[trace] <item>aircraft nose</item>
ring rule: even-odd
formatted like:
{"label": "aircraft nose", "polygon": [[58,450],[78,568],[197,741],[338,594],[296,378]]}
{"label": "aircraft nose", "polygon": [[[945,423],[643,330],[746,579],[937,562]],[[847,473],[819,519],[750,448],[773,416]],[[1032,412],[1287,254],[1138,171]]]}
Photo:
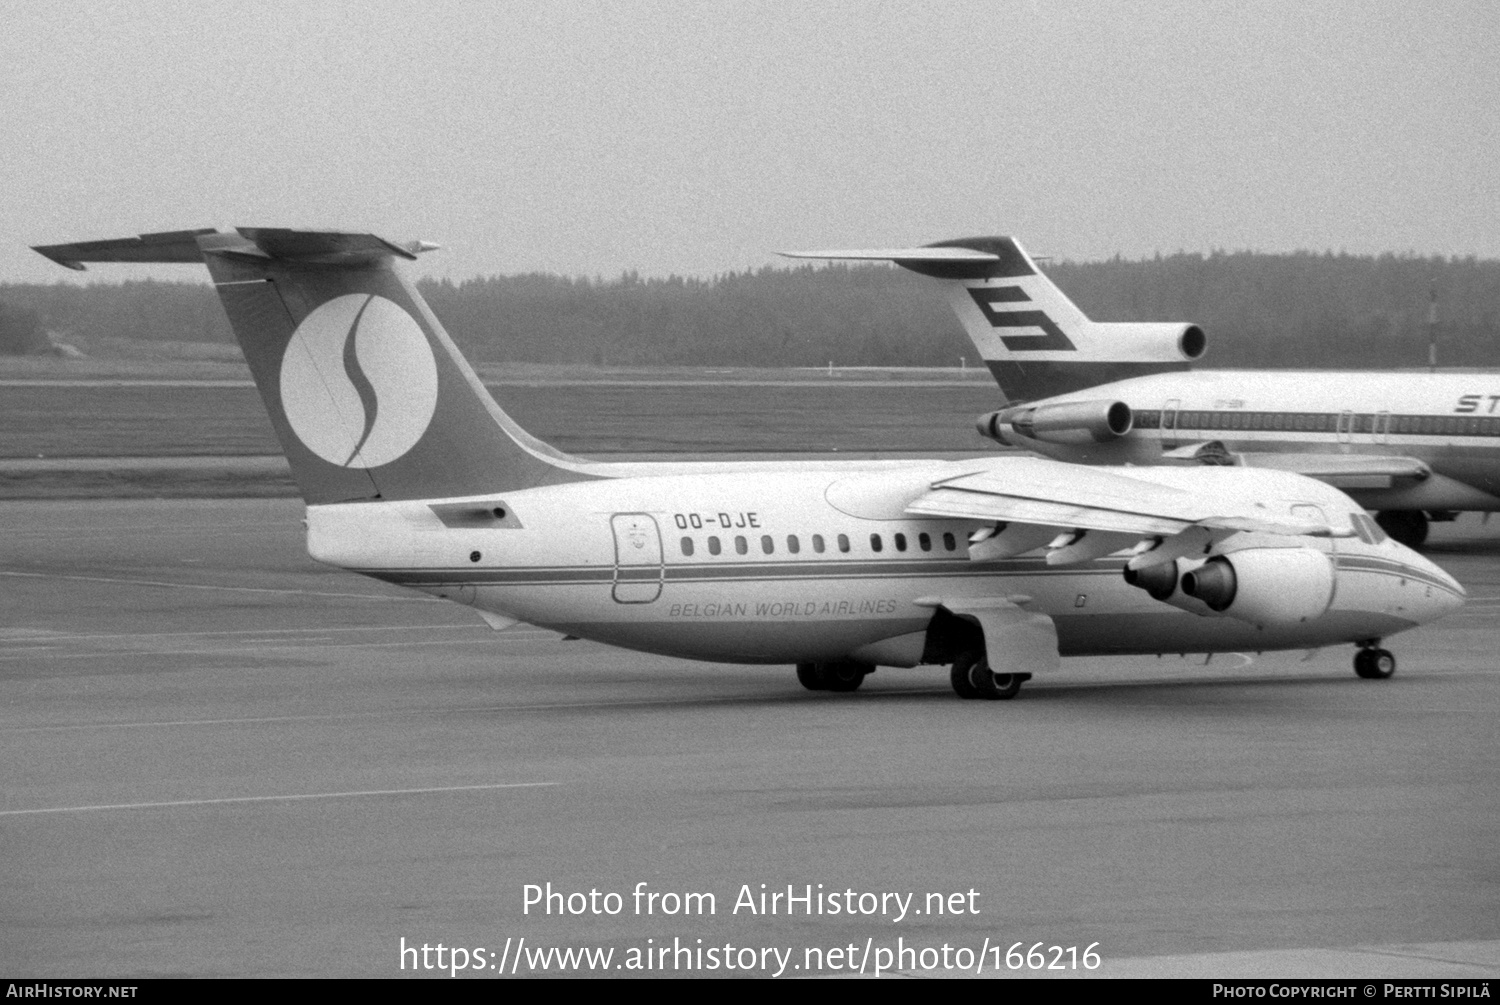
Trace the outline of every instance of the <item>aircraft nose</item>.
{"label": "aircraft nose", "polygon": [[1409,549],[1403,559],[1419,577],[1435,584],[1430,595],[1432,602],[1432,618],[1442,617],[1462,607],[1468,594],[1462,585],[1438,565]]}

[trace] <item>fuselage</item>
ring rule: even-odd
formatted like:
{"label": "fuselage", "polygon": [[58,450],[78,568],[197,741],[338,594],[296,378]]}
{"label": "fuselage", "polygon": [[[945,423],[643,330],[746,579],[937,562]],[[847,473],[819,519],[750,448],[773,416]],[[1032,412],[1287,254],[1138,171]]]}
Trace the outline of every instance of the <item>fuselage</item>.
{"label": "fuselage", "polygon": [[1338,484],[1359,502],[1371,509],[1500,510],[1500,373],[1311,372],[1206,370],[1158,374],[1105,384],[1051,398],[1048,402],[1119,400],[1131,406],[1134,428],[1118,441],[1087,444],[1027,443],[1028,448],[1055,458],[1096,463],[1160,463],[1162,453],[1191,444],[1217,440],[1233,452],[1397,455],[1424,461],[1434,477],[1404,484],[1387,478],[1349,479]]}
{"label": "fuselage", "polygon": [[[1297,648],[1381,638],[1438,616],[1458,605],[1463,591],[1437,567],[1395,542],[1353,536],[1296,542],[1322,551],[1335,568],[1336,588],[1325,612],[1302,623],[1263,626],[1163,604],[1124,582],[1124,555],[1068,566],[1049,566],[1041,555],[989,562],[969,558],[968,536],[985,524],[965,520],[912,518],[903,509],[934,481],[986,465],[984,459],[968,462],[912,462],[781,467],[774,464],[677,466],[677,474],[632,475],[453,500],[309,506],[308,551],[319,560],[465,603],[493,615],[627,648],[697,659],[746,664],[852,659],[873,665],[912,666],[921,662],[935,598],[1011,597],[1054,620],[1062,655]],[[1288,476],[1286,506],[1314,507],[1331,525],[1354,535],[1353,505],[1344,495],[1312,481]],[[1241,532],[1222,548],[1285,547],[1288,540]],[[1170,484],[1175,472],[1165,468],[1137,474]]]}

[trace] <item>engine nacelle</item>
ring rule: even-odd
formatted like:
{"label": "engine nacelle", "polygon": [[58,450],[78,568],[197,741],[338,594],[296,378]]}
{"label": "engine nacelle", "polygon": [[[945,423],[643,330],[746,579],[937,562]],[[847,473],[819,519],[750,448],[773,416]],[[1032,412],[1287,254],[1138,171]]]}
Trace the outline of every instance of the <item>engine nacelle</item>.
{"label": "engine nacelle", "polygon": [[1133,414],[1128,404],[1118,400],[1070,402],[1025,406],[989,413],[978,418],[977,428],[981,435],[1009,445],[1019,445],[1022,440],[1028,439],[1051,443],[1072,445],[1107,442],[1125,436],[1133,428]]}
{"label": "engine nacelle", "polygon": [[1127,584],[1143,589],[1154,599],[1165,602],[1169,601],[1178,590],[1180,575],[1178,562],[1174,560],[1141,569],[1133,569],[1127,566],[1124,571],[1124,578]]}
{"label": "engine nacelle", "polygon": [[1140,362],[1192,362],[1200,359],[1206,354],[1207,340],[1203,329],[1197,325],[1184,323],[1096,323],[1092,325],[1091,334],[1099,344],[1109,346],[1107,358]]}
{"label": "engine nacelle", "polygon": [[1206,564],[1203,558],[1183,557],[1175,560],[1139,569],[1125,568],[1123,577],[1127,583],[1143,590],[1155,600],[1199,616],[1218,616],[1204,602],[1186,594],[1182,587],[1182,578]]}
{"label": "engine nacelle", "polygon": [[1326,611],[1332,600],[1335,581],[1334,565],[1327,554],[1310,548],[1252,548],[1214,557],[1199,567],[1182,575],[1180,585],[1183,593],[1202,602],[1212,610],[1261,626],[1295,624],[1316,618]]}

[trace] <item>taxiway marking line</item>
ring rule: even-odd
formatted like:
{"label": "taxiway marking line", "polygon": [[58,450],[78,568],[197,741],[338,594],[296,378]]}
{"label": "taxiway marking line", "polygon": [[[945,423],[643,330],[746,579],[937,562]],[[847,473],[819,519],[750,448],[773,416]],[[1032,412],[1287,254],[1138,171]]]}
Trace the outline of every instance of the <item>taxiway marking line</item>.
{"label": "taxiway marking line", "polygon": [[273,636],[384,631],[444,630],[452,629],[467,630],[488,629],[487,625],[481,623],[412,625],[385,625],[288,629],[258,629],[182,632],[129,633],[104,633],[96,634],[76,633],[6,634],[10,632],[28,632],[27,628],[0,630],[0,645],[10,642],[33,644],[57,642],[122,639],[185,638],[210,638],[224,636],[259,635]]}
{"label": "taxiway marking line", "polygon": [[[0,726],[0,733],[126,728],[142,728],[308,722],[363,719],[480,714],[499,712],[516,712],[625,707],[725,704],[775,700],[777,695],[756,694],[735,696],[712,696],[678,699],[655,699],[529,704],[373,711],[369,712],[160,721],[71,723],[30,726]],[[867,692],[863,697],[905,696],[947,693],[947,687],[929,687]]]}
{"label": "taxiway marking line", "polygon": [[282,802],[398,795],[433,794],[439,793],[545,787],[556,786],[558,782],[520,782],[402,789],[350,791],[342,792],[211,798],[137,803],[87,805],[67,807],[54,807],[0,811],[0,816],[12,816],[160,808],[265,802]]}
{"label": "taxiway marking line", "polygon": [[[443,639],[393,642],[341,643],[312,646],[307,640],[289,641],[278,644],[249,644],[235,648],[173,650],[125,649],[74,652],[48,651],[32,646],[11,654],[0,654],[0,663],[28,659],[90,659],[153,656],[242,656],[278,650],[307,650],[313,653],[337,649],[398,648],[431,646],[492,645],[499,640],[492,638],[468,639]],[[511,636],[512,641],[538,641],[556,637],[556,633],[548,633],[525,636]]]}
{"label": "taxiway marking line", "polygon": [[442,598],[430,597],[392,596],[322,591],[178,583],[174,582],[59,574],[0,571],[0,577],[52,579],[138,586],[146,586],[213,591],[248,592],[290,595],[333,597],[404,603],[442,603]]}

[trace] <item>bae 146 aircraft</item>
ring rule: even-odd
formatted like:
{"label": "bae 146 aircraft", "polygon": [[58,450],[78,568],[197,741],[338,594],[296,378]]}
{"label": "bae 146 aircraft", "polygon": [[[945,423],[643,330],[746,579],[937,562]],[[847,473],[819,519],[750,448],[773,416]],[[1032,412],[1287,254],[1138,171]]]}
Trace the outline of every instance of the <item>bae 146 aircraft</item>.
{"label": "bae 146 aircraft", "polygon": [[244,228],[233,232],[189,231],[35,249],[56,262],[201,262],[207,265],[307,505],[307,548],[314,559],[469,605],[497,629],[523,622],[625,648],[708,661],[795,664],[799,681],[810,690],[853,691],[875,666],[949,665],[952,688],[963,698],[1010,698],[1032,674],[1053,672],[1061,655],[1259,650],[1353,644],[1360,677],[1386,678],[1396,666],[1380,639],[1438,617],[1462,604],[1462,587],[1435,565],[1384,536],[1353,500],[1327,485],[1286,472],[1227,467],[1111,469],[1016,455],[964,460],[600,463],[562,453],[526,433],[493,400],[409,280],[393,267],[433,245],[392,243],[368,234]]}
{"label": "bae 146 aircraft", "polygon": [[1007,236],[955,240],[919,248],[785,253],[787,257],[886,260],[945,282],[958,318],[999,384],[1008,406],[979,418],[981,435],[1055,458],[1093,464],[1238,464],[1299,472],[1340,487],[1377,516],[1379,525],[1400,542],[1418,548],[1427,536],[1429,519],[1452,520],[1459,511],[1500,511],[1500,373],[1458,374],[1326,371],[1189,370],[1208,348],[1203,330],[1193,323],[1093,323],[1038,267],[1017,241]]}

